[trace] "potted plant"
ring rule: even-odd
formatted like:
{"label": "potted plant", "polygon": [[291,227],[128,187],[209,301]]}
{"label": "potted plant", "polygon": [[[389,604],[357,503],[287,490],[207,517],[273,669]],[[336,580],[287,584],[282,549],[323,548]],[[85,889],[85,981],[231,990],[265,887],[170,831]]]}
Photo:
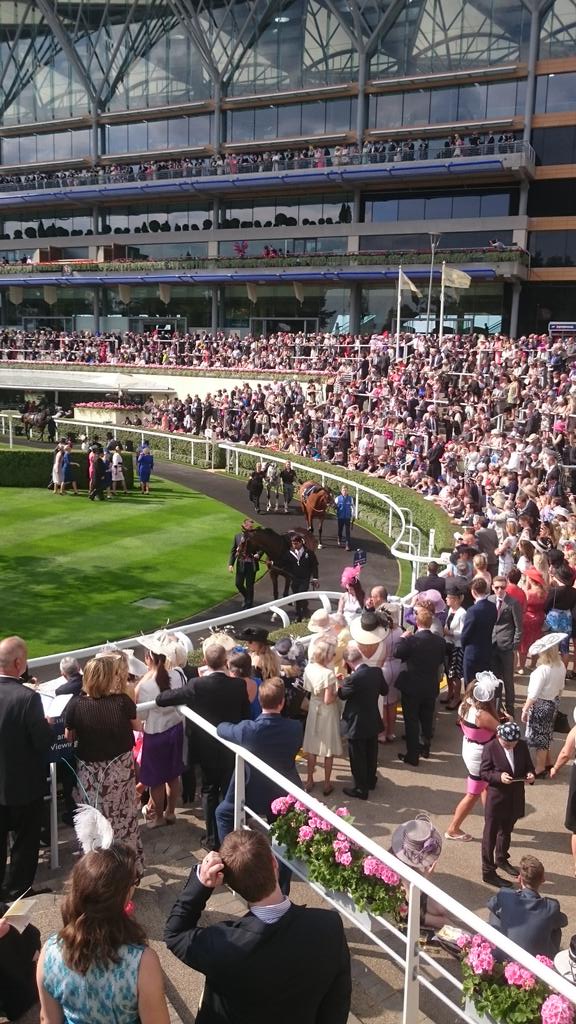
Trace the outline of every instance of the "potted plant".
{"label": "potted plant", "polygon": [[[538,979],[529,971],[514,961],[497,959],[496,948],[481,935],[463,935],[457,940],[462,952],[462,973],[466,1012],[483,1024],[494,1021],[498,1024],[574,1024],[574,1006],[565,998],[551,991],[547,985]],[[537,960],[553,968],[552,960],[544,956],[537,956]]]}
{"label": "potted plant", "polygon": [[[404,923],[407,913],[406,895],[399,875],[375,857],[368,855],[345,835],[289,794],[272,802],[272,812],[277,816],[271,827],[271,833],[284,858],[305,873],[309,880],[321,886],[334,902],[340,902],[339,895],[344,895],[357,912],[392,918],[397,924]],[[334,812],[340,817],[351,821],[347,807],[339,807]]]}

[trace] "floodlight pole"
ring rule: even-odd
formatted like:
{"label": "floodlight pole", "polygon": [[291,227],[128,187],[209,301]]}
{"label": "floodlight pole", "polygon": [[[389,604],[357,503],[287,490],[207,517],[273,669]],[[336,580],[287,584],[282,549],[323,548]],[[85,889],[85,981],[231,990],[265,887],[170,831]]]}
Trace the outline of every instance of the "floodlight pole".
{"label": "floodlight pole", "polygon": [[426,332],[428,336],[430,333],[431,298],[433,280],[435,257],[441,238],[440,234],[429,233],[431,252],[431,257],[428,292],[426,320]]}

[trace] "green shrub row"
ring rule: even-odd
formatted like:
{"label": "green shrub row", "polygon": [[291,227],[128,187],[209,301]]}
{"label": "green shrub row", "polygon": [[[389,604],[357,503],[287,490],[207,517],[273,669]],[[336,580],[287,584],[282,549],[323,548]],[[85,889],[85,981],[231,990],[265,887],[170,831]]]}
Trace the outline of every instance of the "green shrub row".
{"label": "green shrub row", "polygon": [[[453,550],[453,525],[445,512],[433,503],[427,501],[414,491],[359,472],[298,456],[297,461],[311,467],[311,477],[316,479],[322,470],[326,471],[371,488],[390,498],[397,506],[411,509],[414,525],[418,527],[427,541],[431,529],[435,530],[434,551]],[[387,535],[389,534],[389,518],[387,510],[375,497],[361,493],[360,500],[360,517],[361,521]],[[270,453],[265,450],[252,448],[240,455],[239,464],[241,472],[246,476],[252,470],[255,460],[265,460]],[[275,456],[280,454],[274,451]]]}
{"label": "green shrub row", "polygon": [[[17,487],[46,488],[51,484],[52,476],[53,452],[48,450],[22,449],[0,450],[0,486],[9,487]],[[74,476],[80,489],[88,489],[88,456],[85,452],[73,451],[73,462],[78,463],[78,467],[74,467]],[[133,460],[129,453],[123,452],[123,459],[125,480],[129,489],[134,486],[134,471]]]}

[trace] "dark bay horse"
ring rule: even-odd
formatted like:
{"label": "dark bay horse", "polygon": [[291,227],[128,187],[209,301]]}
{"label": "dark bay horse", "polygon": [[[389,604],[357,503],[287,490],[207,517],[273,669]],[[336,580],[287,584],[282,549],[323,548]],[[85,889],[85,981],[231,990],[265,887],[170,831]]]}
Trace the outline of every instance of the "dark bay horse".
{"label": "dark bay horse", "polygon": [[43,440],[49,417],[49,410],[45,408],[34,412],[27,412],[23,414],[21,418],[25,429],[26,436],[32,440],[32,431],[34,427],[38,429],[40,433],[40,440]]}
{"label": "dark bay horse", "polygon": [[291,540],[294,535],[301,536],[307,549],[314,551],[317,545],[314,537],[304,531],[294,531],[284,534],[279,534],[271,528],[257,528],[244,531],[244,538],[238,552],[239,558],[246,554],[254,555],[265,554],[273,589],[273,595],[276,600],[279,596],[279,590],[278,581],[281,576],[284,580],[284,597],[288,596],[291,576],[290,569],[290,560]]}
{"label": "dark bay horse", "polygon": [[324,519],[328,510],[334,503],[333,495],[330,489],[314,481],[306,481],[299,487],[298,496],[302,510],[305,517],[308,531],[313,535],[314,519],[318,519],[319,529],[318,549],[322,547],[322,532]]}

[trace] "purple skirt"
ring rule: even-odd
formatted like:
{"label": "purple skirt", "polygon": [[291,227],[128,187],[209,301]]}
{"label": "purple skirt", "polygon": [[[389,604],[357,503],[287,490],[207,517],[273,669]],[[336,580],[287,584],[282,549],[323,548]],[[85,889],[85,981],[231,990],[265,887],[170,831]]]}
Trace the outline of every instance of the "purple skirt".
{"label": "purple skirt", "polygon": [[179,723],[163,732],[149,734],[144,731],[142,750],[139,781],[147,787],[154,787],[170,781],[180,776],[183,770],[183,724]]}

